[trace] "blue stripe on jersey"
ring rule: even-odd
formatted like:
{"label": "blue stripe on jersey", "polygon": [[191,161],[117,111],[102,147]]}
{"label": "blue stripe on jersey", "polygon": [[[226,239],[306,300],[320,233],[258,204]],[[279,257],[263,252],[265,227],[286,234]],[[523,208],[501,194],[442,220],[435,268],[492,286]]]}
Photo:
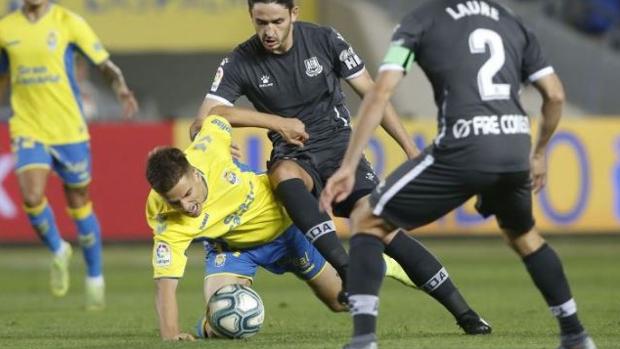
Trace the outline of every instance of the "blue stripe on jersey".
{"label": "blue stripe on jersey", "polygon": [[76,52],[80,52],[76,45],[71,44],[67,46],[64,57],[65,69],[75,100],[79,107],[80,112],[83,118],[85,115],[83,109],[81,96],[79,86],[76,79],[75,74],[75,56]]}
{"label": "blue stripe on jersey", "polygon": [[0,51],[0,74],[5,74],[8,72],[9,66],[9,61],[8,56],[5,50],[3,49],[1,50]]}
{"label": "blue stripe on jersey", "polygon": [[266,171],[261,171],[256,168],[244,163],[243,163],[236,159],[233,159],[234,164],[242,171],[240,172],[252,172],[257,174],[261,174],[265,172]]}

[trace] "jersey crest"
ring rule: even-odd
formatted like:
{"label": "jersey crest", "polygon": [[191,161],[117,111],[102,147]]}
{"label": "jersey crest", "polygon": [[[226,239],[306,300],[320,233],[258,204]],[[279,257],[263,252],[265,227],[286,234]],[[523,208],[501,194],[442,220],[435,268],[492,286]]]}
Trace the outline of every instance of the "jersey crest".
{"label": "jersey crest", "polygon": [[304,60],[304,62],[306,69],[306,74],[310,77],[314,77],[322,73],[323,69],[323,67],[319,62],[317,56]]}

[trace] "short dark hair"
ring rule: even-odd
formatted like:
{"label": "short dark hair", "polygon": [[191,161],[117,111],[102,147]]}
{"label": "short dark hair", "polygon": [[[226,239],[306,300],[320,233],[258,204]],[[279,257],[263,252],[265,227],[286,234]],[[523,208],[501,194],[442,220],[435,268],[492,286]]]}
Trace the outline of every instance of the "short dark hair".
{"label": "short dark hair", "polygon": [[268,4],[271,3],[275,3],[283,6],[289,10],[289,11],[293,9],[294,6],[295,8],[295,0],[248,0],[248,6],[250,11],[251,11],[256,3],[264,3]]}
{"label": "short dark hair", "polygon": [[147,160],[146,173],[147,180],[153,189],[160,194],[164,194],[171,190],[187,172],[191,166],[185,155],[180,149],[172,147],[161,147],[152,151]]}

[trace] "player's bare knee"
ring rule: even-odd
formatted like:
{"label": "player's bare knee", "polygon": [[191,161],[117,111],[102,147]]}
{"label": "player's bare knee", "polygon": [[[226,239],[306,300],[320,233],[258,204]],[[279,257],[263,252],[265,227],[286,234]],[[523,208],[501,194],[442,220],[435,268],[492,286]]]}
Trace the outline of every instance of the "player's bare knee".
{"label": "player's bare knee", "polygon": [[366,234],[373,235],[381,239],[388,235],[389,231],[385,229],[384,220],[380,217],[378,217],[373,214],[368,200],[362,199],[356,205],[350,216],[351,226],[352,232],[357,233],[361,232]]}
{"label": "player's bare knee", "polygon": [[503,230],[509,245],[513,250],[521,256],[526,256],[534,252],[540,248],[545,242],[544,238],[540,234],[534,227],[533,227],[526,231],[523,231],[504,229]]}
{"label": "player's bare knee", "polygon": [[301,179],[308,190],[312,190],[313,186],[313,180],[303,168],[293,161],[289,160],[280,160],[275,163],[269,170],[269,176],[272,187],[275,188],[282,182],[292,179]]}
{"label": "player's bare knee", "polygon": [[44,191],[42,190],[26,190],[22,193],[24,205],[27,207],[31,208],[36,207],[42,204],[45,197],[44,195]]}
{"label": "player's bare knee", "polygon": [[64,188],[68,206],[71,208],[79,208],[85,206],[90,201],[88,189],[88,186],[77,187],[73,187],[65,186]]}

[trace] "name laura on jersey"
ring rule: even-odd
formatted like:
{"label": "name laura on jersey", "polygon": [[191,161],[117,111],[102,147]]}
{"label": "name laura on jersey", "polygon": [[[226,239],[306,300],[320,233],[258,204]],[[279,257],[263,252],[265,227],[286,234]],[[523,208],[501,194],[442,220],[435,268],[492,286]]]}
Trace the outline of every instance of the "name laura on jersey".
{"label": "name laura on jersey", "polygon": [[465,17],[470,16],[479,15],[488,17],[496,21],[499,21],[499,11],[494,7],[483,1],[472,0],[456,4],[455,8],[449,7],[446,8],[446,12],[455,20],[458,20]]}

